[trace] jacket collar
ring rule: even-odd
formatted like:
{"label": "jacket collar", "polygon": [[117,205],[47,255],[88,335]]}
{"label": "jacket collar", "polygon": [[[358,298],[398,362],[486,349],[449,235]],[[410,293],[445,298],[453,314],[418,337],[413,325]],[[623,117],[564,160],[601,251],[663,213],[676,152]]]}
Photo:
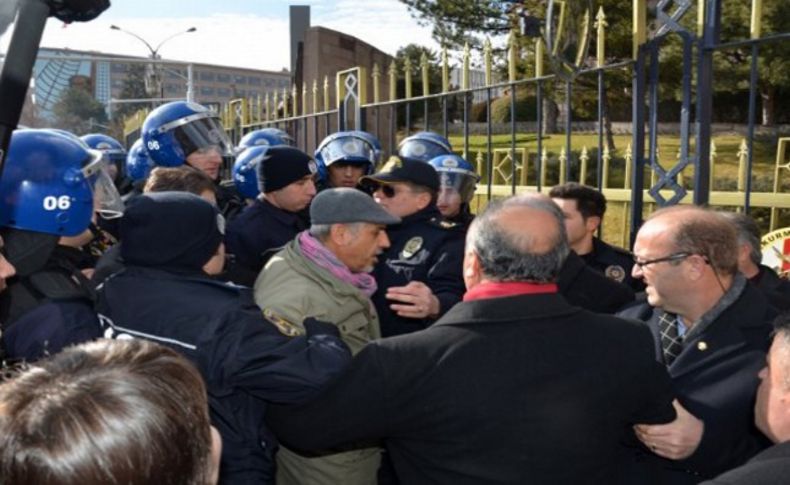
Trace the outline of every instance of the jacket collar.
{"label": "jacket collar", "polygon": [[441,219],[441,214],[435,204],[432,204],[427,207],[413,214],[401,218],[401,222],[400,224],[388,226],[388,228],[396,228],[405,227],[419,221],[425,221],[437,218]]}
{"label": "jacket collar", "polygon": [[492,322],[522,322],[533,319],[538,320],[570,315],[584,311],[580,308],[572,306],[558,293],[551,294],[529,294],[462,302],[455,305],[434,325],[457,325]]}

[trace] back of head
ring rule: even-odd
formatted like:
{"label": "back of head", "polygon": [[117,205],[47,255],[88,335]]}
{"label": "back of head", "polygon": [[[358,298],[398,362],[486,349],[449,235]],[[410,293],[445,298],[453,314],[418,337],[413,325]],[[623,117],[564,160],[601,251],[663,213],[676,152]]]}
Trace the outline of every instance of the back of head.
{"label": "back of head", "polygon": [[198,371],[174,351],[143,340],[101,340],[68,349],[48,360],[41,361],[0,386],[0,484],[31,485],[168,484],[201,485],[209,483],[212,470],[210,458],[211,438],[205,388]]}
{"label": "back of head", "polygon": [[144,194],[131,200],[120,225],[121,253],[126,264],[187,272],[200,271],[216,252],[222,242],[224,231],[224,221],[216,207],[200,197],[187,192],[157,192]]}
{"label": "back of head", "polygon": [[475,218],[467,235],[467,251],[473,251],[479,260],[483,276],[493,281],[517,281],[543,283],[555,281],[570,250],[568,244],[562,212],[548,197],[538,194],[525,194],[490,202],[484,211]]}
{"label": "back of head", "polygon": [[147,192],[181,191],[191,193],[199,196],[205,192],[209,192],[216,193],[216,186],[210,177],[203,172],[186,166],[179,167],[157,167],[152,170],[143,190]]}
{"label": "back of head", "polygon": [[553,187],[549,193],[549,197],[554,198],[571,200],[575,200],[577,204],[577,209],[585,219],[594,216],[602,218],[606,210],[606,198],[601,192],[594,188],[574,182],[568,182],[563,184]]}
{"label": "back of head", "polygon": [[750,216],[744,213],[726,212],[720,212],[721,215],[733,225],[736,231],[739,244],[747,244],[750,249],[749,259],[756,265],[760,265],[762,261],[761,242],[761,236],[759,228],[755,220]]}
{"label": "back of head", "polygon": [[736,228],[722,214],[709,209],[696,206],[682,206],[678,205],[658,210],[649,217],[646,223],[657,221],[667,225],[673,246],[673,252],[702,255],[718,274],[733,275],[738,271],[738,249]]}

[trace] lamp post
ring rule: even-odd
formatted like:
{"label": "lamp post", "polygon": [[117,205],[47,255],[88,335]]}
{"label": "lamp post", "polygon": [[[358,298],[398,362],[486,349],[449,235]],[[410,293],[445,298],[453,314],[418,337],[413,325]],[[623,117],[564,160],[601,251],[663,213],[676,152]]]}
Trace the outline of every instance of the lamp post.
{"label": "lamp post", "polygon": [[[164,44],[170,40],[182,34],[191,33],[197,31],[196,27],[191,27],[187,30],[178,32],[167,37],[159,43],[156,47],[152,47],[144,38],[133,32],[124,29],[116,25],[111,25],[110,29],[119,31],[127,34],[139,40],[148,48],[150,56],[153,62],[149,64],[150,68],[146,74],[145,82],[148,93],[153,96],[164,97],[162,82],[157,64],[161,57],[158,52]],[[194,101],[193,76],[193,71],[191,63],[187,70],[187,101]]]}

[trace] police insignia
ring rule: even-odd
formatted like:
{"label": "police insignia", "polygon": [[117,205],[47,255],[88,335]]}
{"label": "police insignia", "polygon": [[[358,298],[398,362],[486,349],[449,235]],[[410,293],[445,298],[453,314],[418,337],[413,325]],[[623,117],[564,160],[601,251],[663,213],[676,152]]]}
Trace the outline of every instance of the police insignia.
{"label": "police insignia", "polygon": [[776,230],[762,237],[761,243],[762,257],[762,263],[777,272],[781,277],[786,278],[790,275],[790,227],[780,229]]}
{"label": "police insignia", "polygon": [[274,313],[270,308],[265,308],[263,312],[264,317],[269,321],[283,334],[290,337],[298,336],[304,334],[303,330],[294,324]]}
{"label": "police insignia", "polygon": [[423,242],[423,237],[415,236],[407,241],[400,254],[402,259],[408,259],[412,257],[422,248]]}
{"label": "police insignia", "polygon": [[605,269],[604,273],[607,278],[614,280],[618,282],[623,282],[625,278],[626,274],[624,268],[618,265],[610,265]]}
{"label": "police insignia", "polygon": [[387,162],[383,165],[381,172],[388,173],[393,171],[398,168],[402,168],[402,161],[399,157],[395,156],[391,156]]}

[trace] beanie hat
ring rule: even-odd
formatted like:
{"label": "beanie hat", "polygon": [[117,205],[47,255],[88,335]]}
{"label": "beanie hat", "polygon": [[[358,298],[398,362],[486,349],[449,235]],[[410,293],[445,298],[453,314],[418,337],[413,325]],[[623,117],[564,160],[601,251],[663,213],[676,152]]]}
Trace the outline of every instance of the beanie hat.
{"label": "beanie hat", "polygon": [[183,192],[168,191],[141,195],[130,200],[120,222],[121,254],[125,264],[185,271],[201,270],[216,252],[222,242],[224,233],[224,220],[215,206],[195,194]]}
{"label": "beanie hat", "polygon": [[387,225],[400,223],[400,218],[390,214],[368,195],[359,190],[352,188],[334,188],[322,191],[314,198],[310,208],[310,216],[312,224],[356,223],[360,222]]}
{"label": "beanie hat", "polygon": [[296,148],[288,146],[271,146],[257,166],[258,186],[262,193],[272,192],[280,189],[308,175],[316,174],[317,170],[316,162],[308,155]]}

